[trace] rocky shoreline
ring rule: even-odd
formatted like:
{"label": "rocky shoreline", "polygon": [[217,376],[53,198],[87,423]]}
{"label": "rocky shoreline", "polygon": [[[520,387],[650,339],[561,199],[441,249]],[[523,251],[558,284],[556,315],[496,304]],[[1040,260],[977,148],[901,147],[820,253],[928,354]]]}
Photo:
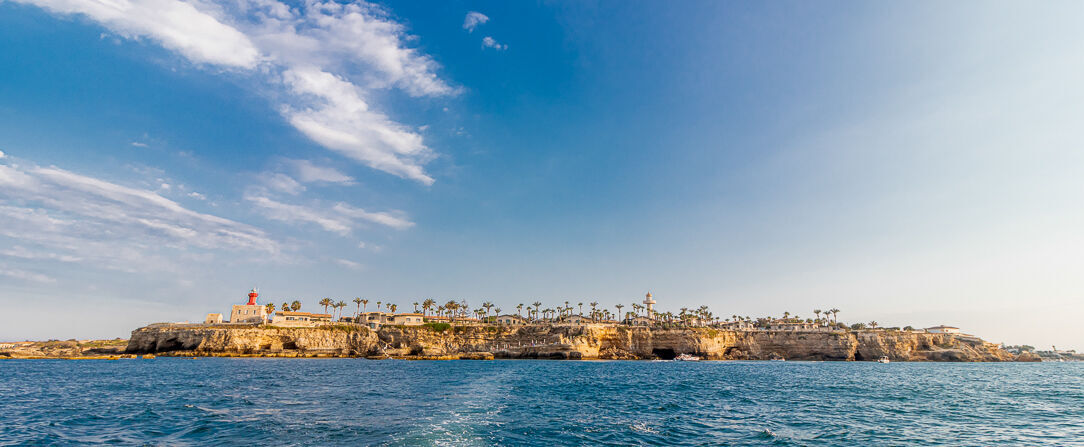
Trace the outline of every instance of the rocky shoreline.
{"label": "rocky shoreline", "polygon": [[1039,361],[1028,356],[1014,356],[997,345],[972,336],[883,330],[785,331],[736,331],[707,328],[657,328],[591,325],[467,326],[440,327],[432,326],[388,326],[375,330],[356,325],[341,324],[310,328],[283,328],[264,325],[154,325],[134,330],[124,352],[131,355],[148,354],[191,357],[210,356],[248,357],[352,357],[418,359],[557,359],[572,360],[643,359],[668,359],[681,354],[692,354],[708,360],[764,360],[873,361],[885,356],[895,361],[995,362],[1012,361]]}

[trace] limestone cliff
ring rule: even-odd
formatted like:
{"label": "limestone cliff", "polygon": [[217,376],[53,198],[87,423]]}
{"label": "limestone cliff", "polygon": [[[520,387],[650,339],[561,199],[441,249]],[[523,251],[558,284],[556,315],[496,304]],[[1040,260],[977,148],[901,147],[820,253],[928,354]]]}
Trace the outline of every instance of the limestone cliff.
{"label": "limestone cliff", "polygon": [[128,353],[171,353],[175,355],[384,356],[411,358],[490,358],[617,359],[671,358],[677,354],[687,353],[714,360],[748,359],[753,360],[783,359],[800,360],[875,360],[885,355],[894,361],[1012,361],[1015,357],[995,345],[970,336],[889,331],[818,331],[812,332],[734,331],[705,328],[671,329],[590,325],[585,326],[461,327],[386,327],[376,330],[350,325],[338,325],[313,328],[283,328],[234,325],[165,325],[140,328],[133,332],[127,348]]}

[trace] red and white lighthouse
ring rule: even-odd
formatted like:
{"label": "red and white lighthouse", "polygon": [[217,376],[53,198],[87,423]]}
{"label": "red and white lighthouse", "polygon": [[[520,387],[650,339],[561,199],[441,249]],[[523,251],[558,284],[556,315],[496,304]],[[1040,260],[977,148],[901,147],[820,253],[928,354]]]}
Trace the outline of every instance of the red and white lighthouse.
{"label": "red and white lighthouse", "polygon": [[252,288],[254,289],[251,289],[248,295],[249,299],[247,305],[257,305],[256,300],[258,296],[258,292],[256,288]]}

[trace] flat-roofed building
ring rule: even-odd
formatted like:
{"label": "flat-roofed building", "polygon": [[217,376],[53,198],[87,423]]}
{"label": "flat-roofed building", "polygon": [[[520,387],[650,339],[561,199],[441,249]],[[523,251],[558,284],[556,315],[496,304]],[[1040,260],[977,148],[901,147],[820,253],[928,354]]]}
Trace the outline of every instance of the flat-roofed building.
{"label": "flat-roofed building", "polygon": [[205,319],[204,324],[220,324],[224,321],[222,313],[209,313]]}
{"label": "flat-roofed building", "polygon": [[496,324],[506,326],[517,326],[526,324],[526,320],[522,317],[518,315],[507,314],[503,315],[497,316],[495,320]]}
{"label": "flat-roofed building", "polygon": [[331,322],[332,315],[328,314],[317,314],[305,312],[283,311],[275,313],[271,321],[271,325],[286,327],[312,327],[324,324],[327,324]]}
{"label": "flat-roofed building", "polygon": [[925,331],[929,333],[952,334],[960,334],[961,332],[959,328],[944,325],[934,326],[935,327],[926,328]]}

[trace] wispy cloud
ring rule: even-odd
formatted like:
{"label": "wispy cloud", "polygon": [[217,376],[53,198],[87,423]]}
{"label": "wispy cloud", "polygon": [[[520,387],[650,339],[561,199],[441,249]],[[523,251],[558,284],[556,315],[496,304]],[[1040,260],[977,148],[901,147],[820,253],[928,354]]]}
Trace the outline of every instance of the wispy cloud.
{"label": "wispy cloud", "polygon": [[405,45],[412,37],[379,6],[359,1],[348,4],[310,0],[294,6],[273,0],[242,0],[226,3],[172,0],[105,2],[82,0],[15,0],[36,5],[58,14],[82,15],[129,39],[150,39],[198,64],[243,71],[263,81],[280,101],[279,111],[296,129],[320,145],[370,167],[429,185],[435,181],[423,167],[434,155],[412,126],[402,125],[376,109],[366,99],[369,89],[397,88],[414,97],[453,95],[458,91],[436,75],[437,65],[429,56]]}
{"label": "wispy cloud", "polygon": [[54,167],[14,164],[0,164],[0,237],[16,240],[18,245],[0,252],[3,257],[71,262],[87,262],[99,267],[130,271],[143,271],[174,257],[163,254],[163,250],[246,251],[276,254],[280,245],[260,229],[224,218],[190,210],[154,191],[125,186]]}
{"label": "wispy cloud", "polygon": [[345,259],[336,259],[335,262],[350,269],[355,270],[363,270],[364,266],[363,264]]}
{"label": "wispy cloud", "polygon": [[0,276],[5,276],[16,279],[21,280],[39,283],[55,283],[56,279],[40,273],[30,272],[23,270],[7,268],[6,266],[0,265]]}
{"label": "wispy cloud", "polygon": [[255,68],[261,60],[261,52],[245,34],[192,4],[177,0],[119,1],[65,0],[14,0],[20,3],[32,4],[55,13],[83,15],[101,24],[117,34],[127,38],[150,38],[164,47],[179,53],[195,63],[245,69]]}
{"label": "wispy cloud", "polygon": [[328,208],[284,203],[263,195],[251,194],[244,198],[254,204],[268,218],[289,223],[306,223],[315,224],[327,231],[342,235],[349,235],[353,229],[363,226],[365,222],[373,223],[396,229],[406,229],[415,225],[400,212],[372,212],[342,203],[338,203]]}
{"label": "wispy cloud", "polygon": [[476,27],[489,21],[489,17],[479,12],[471,11],[466,14],[463,25],[463,29],[467,30],[468,32],[472,32]]}
{"label": "wispy cloud", "polygon": [[321,182],[326,183],[353,184],[355,180],[351,177],[346,175],[334,168],[326,166],[318,166],[307,160],[294,160],[290,163],[296,170],[298,178],[302,182]]}
{"label": "wispy cloud", "polygon": [[505,44],[498,43],[495,39],[491,38],[493,37],[485,36],[482,41],[483,47],[497,49],[495,50],[501,51],[505,50],[509,47]]}
{"label": "wispy cloud", "polygon": [[148,144],[136,141],[129,143],[132,145],[131,146],[143,148],[147,148],[148,146]]}

